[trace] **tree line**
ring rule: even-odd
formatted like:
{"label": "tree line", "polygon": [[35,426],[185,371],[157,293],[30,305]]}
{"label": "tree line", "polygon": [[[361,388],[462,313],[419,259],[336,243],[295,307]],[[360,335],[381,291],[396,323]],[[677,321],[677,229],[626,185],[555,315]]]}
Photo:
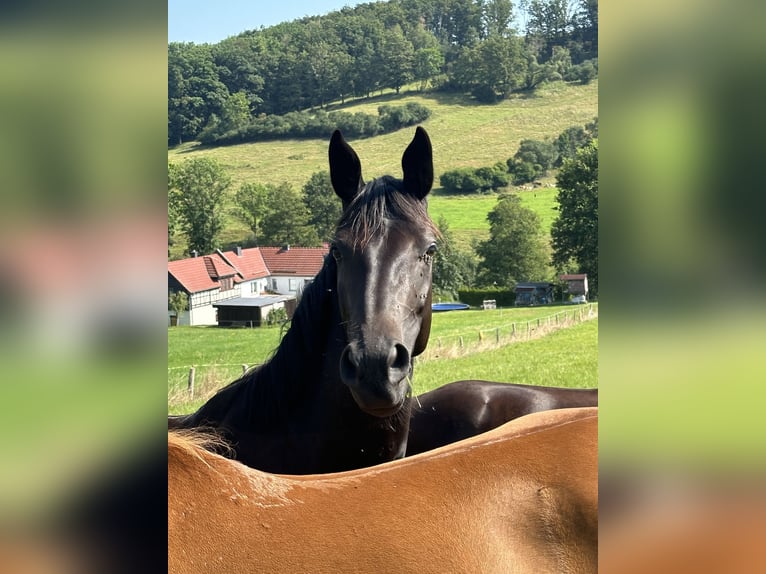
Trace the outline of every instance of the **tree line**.
{"label": "tree line", "polygon": [[450,90],[468,94],[482,102],[495,102],[518,90],[531,90],[544,81],[558,79],[587,82],[597,74],[598,27],[597,0],[523,0],[519,5],[526,15],[525,31],[513,28],[514,10],[510,0],[392,0],[344,8],[323,16],[309,17],[243,33],[214,44],[168,43],[168,145],[173,145],[198,138],[203,131],[222,133],[246,128],[256,119],[304,110],[325,108],[329,103],[353,97],[368,97],[384,88],[398,91],[406,84],[417,83],[420,90]]}

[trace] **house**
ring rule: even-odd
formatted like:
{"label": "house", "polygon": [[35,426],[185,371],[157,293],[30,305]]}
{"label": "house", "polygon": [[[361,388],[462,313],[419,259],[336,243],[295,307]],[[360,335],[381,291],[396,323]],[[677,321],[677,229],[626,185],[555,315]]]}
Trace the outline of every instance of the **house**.
{"label": "house", "polygon": [[573,296],[581,296],[587,301],[588,289],[587,274],[564,274],[559,275],[559,279],[566,282],[567,286],[565,292]]}
{"label": "house", "polygon": [[514,289],[515,295],[515,306],[532,306],[552,303],[554,300],[554,284],[547,282],[525,282],[521,283],[517,283]]}
{"label": "house", "polygon": [[321,269],[324,263],[324,259],[329,251],[329,246],[325,244],[322,248],[293,247],[286,245],[281,247],[260,247],[260,252],[269,271],[269,289],[276,293],[286,295],[297,295],[302,292],[303,288],[311,282]]}
{"label": "house", "polygon": [[[278,294],[297,296],[321,269],[329,247],[309,248],[284,246],[280,247],[256,247],[247,249],[237,248],[231,251],[217,250],[212,254],[168,262],[168,288],[170,292],[184,291],[189,296],[189,308],[176,320],[179,325],[217,325],[219,313],[224,313],[232,321],[255,320],[256,315],[264,320],[271,305],[262,300],[260,307],[251,301],[241,304],[238,311],[232,311],[232,306],[219,306],[220,302],[241,298],[259,298],[272,291]],[[238,319],[231,318],[230,313],[237,313]]]}

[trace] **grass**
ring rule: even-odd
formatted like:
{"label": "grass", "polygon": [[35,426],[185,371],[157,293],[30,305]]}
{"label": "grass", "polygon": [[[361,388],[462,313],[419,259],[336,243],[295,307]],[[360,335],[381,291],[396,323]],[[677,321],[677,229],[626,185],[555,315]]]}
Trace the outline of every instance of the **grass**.
{"label": "grass", "polygon": [[[489,238],[489,223],[486,216],[497,205],[498,194],[446,194],[437,189],[429,198],[429,214],[433,220],[438,222],[440,217],[444,217],[456,243],[461,249],[470,249],[475,241],[485,240]],[[542,229],[546,236],[550,234],[551,225],[558,215],[556,197],[558,190],[554,187],[545,187],[532,190],[518,191],[523,206],[536,212],[540,217]]]}
{"label": "grass", "polygon": [[[539,339],[515,342],[496,349],[470,349],[461,356],[443,352],[447,346],[455,347],[459,336],[476,341],[479,331],[492,333],[498,328],[509,334],[511,323],[524,324],[564,310],[573,312],[581,308],[568,305],[503,309],[482,311],[476,310],[434,314],[429,347],[424,356],[437,358],[418,359],[415,371],[415,389],[419,393],[449,381],[465,378],[487,378],[495,380],[564,386],[596,386],[597,330],[583,329],[578,325],[550,333]],[[223,329],[215,327],[173,327],[168,330],[168,390],[169,412],[174,415],[193,411],[218,389],[242,374],[242,364],[253,366],[266,361],[279,344],[281,333],[279,328],[265,327],[254,329]],[[195,366],[195,400],[188,401],[187,382],[190,366]],[[573,365],[573,370],[566,377],[562,376],[566,361]],[[558,342],[551,345],[540,343],[551,338]],[[597,326],[597,319],[586,322]],[[561,335],[571,331],[571,336]],[[433,352],[438,347],[442,352]],[[549,363],[549,356],[555,359]]]}
{"label": "grass", "polygon": [[[513,156],[521,140],[554,138],[567,127],[585,125],[598,115],[598,80],[588,85],[571,85],[560,82],[543,86],[534,95],[517,95],[494,105],[478,105],[461,95],[431,93],[407,92],[397,97],[387,94],[366,100],[357,100],[334,108],[354,112],[377,113],[377,107],[383,103],[405,104],[412,101],[425,105],[432,111],[432,116],[424,123],[433,143],[436,186],[439,174],[455,168],[488,166]],[[201,147],[193,141],[168,150],[168,161],[180,162],[193,157],[211,157],[219,161],[233,180],[225,206],[225,228],[219,239],[222,244],[240,241],[247,237],[247,228],[233,216],[233,195],[243,182],[279,184],[286,181],[299,190],[314,172],[327,170],[327,139],[272,141],[211,148]],[[413,129],[405,129],[372,138],[350,141],[361,158],[365,180],[387,174],[401,176],[401,154],[413,136]],[[442,198],[437,187],[434,191],[432,213],[445,212],[448,222],[461,242],[477,234],[481,239],[487,236],[486,214],[495,200],[494,196],[474,196],[460,203],[458,198]],[[480,203],[475,213],[477,219],[451,221],[453,215],[464,212],[468,201]],[[184,243],[181,239],[171,254],[182,255]]]}
{"label": "grass", "polygon": [[586,388],[598,386],[598,318],[550,333],[542,338],[519,342],[495,349],[447,360],[426,360],[416,362],[413,378],[413,387],[417,395],[452,381],[466,379],[482,379],[550,386]]}

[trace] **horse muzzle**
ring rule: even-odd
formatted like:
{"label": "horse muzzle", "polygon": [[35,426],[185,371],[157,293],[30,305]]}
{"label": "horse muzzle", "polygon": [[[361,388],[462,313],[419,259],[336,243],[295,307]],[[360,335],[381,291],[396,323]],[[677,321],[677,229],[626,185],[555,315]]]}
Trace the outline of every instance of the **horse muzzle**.
{"label": "horse muzzle", "polygon": [[340,363],[340,378],[350,390],[360,409],[369,414],[380,417],[387,417],[397,413],[402,407],[408,395],[410,385],[409,378],[412,367],[410,352],[402,343],[383,344],[377,349],[366,348],[362,352],[356,343],[349,343],[341,354]]}

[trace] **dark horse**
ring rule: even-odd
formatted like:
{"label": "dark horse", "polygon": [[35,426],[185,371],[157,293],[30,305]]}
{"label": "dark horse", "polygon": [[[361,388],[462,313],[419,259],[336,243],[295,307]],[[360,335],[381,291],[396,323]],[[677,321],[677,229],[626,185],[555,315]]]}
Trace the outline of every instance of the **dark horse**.
{"label": "dark horse", "polygon": [[444,385],[416,397],[419,404],[413,407],[410,425],[410,434],[407,446],[407,457],[488,431],[516,418],[535,412],[565,408],[598,406],[598,390],[539,386],[475,380],[461,380]]}
{"label": "dark horse", "polygon": [[433,183],[432,149],[428,135],[420,126],[402,157],[403,181],[387,175],[364,184],[358,155],[335,130],[328,149],[332,186],[344,205],[329,254],[315,280],[305,289],[290,328],[270,361],[220,390],[196,412],[183,417],[169,417],[169,428],[213,427],[234,447],[232,457],[251,467],[268,472],[288,474],[324,473],[360,468],[404,457],[410,419],[412,360],[425,349],[431,328],[431,265],[438,233],[427,214],[426,197]]}

